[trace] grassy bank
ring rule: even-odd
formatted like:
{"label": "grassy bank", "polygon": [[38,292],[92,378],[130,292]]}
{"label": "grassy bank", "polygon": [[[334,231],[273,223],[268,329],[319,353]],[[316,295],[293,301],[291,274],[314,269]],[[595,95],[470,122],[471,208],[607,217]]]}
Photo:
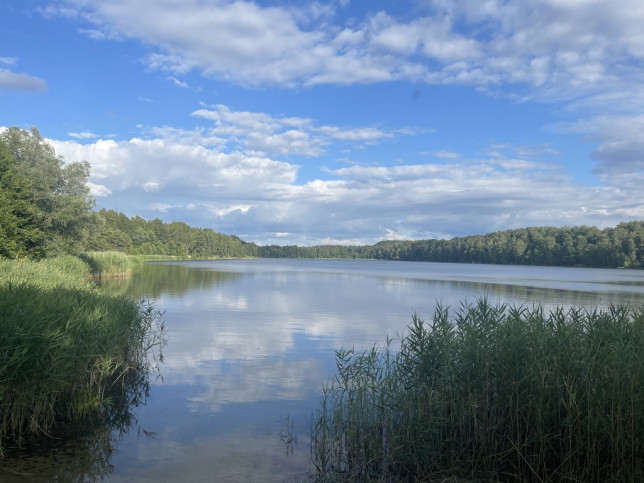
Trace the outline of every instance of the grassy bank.
{"label": "grassy bank", "polygon": [[108,412],[113,407],[141,397],[140,390],[146,391],[144,379],[155,364],[154,351],[162,343],[163,329],[159,314],[147,303],[100,293],[88,279],[92,271],[87,263],[77,257],[67,256],[40,262],[24,261],[0,261],[0,442],[49,433],[59,421],[74,421]]}
{"label": "grassy bank", "polygon": [[452,312],[439,307],[428,324],[415,316],[404,337],[388,343],[385,348],[358,353],[350,349],[337,352],[338,373],[325,390],[321,406],[312,423],[312,456],[319,481],[435,481],[447,479],[521,481],[644,481],[644,308],[613,307],[605,312],[557,309],[547,313],[541,308],[515,308],[491,305],[485,299]]}
{"label": "grassy bank", "polygon": [[133,271],[141,267],[145,262],[177,260],[187,260],[191,258],[166,255],[128,255],[122,252],[110,251],[99,252],[95,251],[82,254],[77,257],[88,265],[92,279],[98,280],[108,278],[129,277]]}
{"label": "grassy bank", "polygon": [[105,277],[125,277],[130,276],[133,270],[138,266],[143,263],[142,257],[130,256],[123,253],[114,251],[98,252],[94,251],[81,254],[79,258],[85,262],[88,266],[91,274],[93,278],[98,279]]}
{"label": "grassy bank", "polygon": [[61,287],[76,288],[86,288],[90,279],[96,279],[128,276],[145,262],[157,258],[153,257],[127,255],[119,252],[89,252],[76,255],[66,255],[35,262],[28,259],[14,260],[0,259],[0,284],[5,285],[9,283],[26,284],[43,288]]}

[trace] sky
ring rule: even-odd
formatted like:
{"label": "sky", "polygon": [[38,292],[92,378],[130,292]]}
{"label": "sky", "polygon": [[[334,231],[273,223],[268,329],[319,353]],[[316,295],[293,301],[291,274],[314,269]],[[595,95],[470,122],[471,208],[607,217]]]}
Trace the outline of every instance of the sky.
{"label": "sky", "polygon": [[531,226],[614,226],[621,222],[644,219],[644,3],[640,0],[338,0],[323,2],[290,0],[3,0],[0,4],[0,127],[37,128],[66,162],[87,161],[92,165],[89,184],[97,206],[144,218],[179,221],[239,237],[262,245],[371,244],[379,241],[458,237]]}

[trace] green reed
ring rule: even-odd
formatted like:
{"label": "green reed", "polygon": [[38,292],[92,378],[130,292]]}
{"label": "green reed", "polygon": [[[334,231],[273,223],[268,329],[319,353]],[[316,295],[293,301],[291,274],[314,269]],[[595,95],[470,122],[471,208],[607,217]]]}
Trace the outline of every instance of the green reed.
{"label": "green reed", "polygon": [[89,252],[78,255],[89,267],[92,276],[99,279],[105,277],[125,277],[131,275],[132,270],[143,263],[142,258],[130,256],[124,253],[113,251],[108,251],[104,252]]}
{"label": "green reed", "polygon": [[38,261],[26,259],[18,260],[12,260],[0,259],[0,286],[28,284],[42,289],[50,289],[56,287],[63,287],[73,289],[87,288],[90,275],[90,270],[88,265],[76,256],[66,255],[60,257]]}
{"label": "green reed", "polygon": [[472,305],[464,304],[453,312],[439,305],[428,324],[416,315],[404,335],[381,349],[376,348],[360,353],[353,350],[337,351],[338,373],[325,388],[320,409],[312,421],[312,460],[319,480],[433,481],[452,478],[482,480],[551,481],[644,481],[644,308],[611,307],[605,311],[557,308],[547,312],[541,307],[492,306],[485,298]]}
{"label": "green reed", "polygon": [[156,365],[156,350],[163,344],[164,331],[159,312],[145,302],[102,294],[89,282],[87,265],[76,257],[63,257],[40,262],[20,261],[0,261],[0,440],[19,440],[30,435],[47,434],[58,422],[79,420],[102,413],[109,413],[109,408],[143,397],[136,392],[143,386],[133,383],[145,377]]}

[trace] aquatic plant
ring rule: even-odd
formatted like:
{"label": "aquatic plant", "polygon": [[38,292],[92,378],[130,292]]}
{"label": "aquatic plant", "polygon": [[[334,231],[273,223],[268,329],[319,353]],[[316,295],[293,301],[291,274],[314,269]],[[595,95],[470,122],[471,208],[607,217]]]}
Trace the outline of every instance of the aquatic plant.
{"label": "aquatic plant", "polygon": [[448,308],[438,306],[430,323],[415,315],[405,334],[382,348],[375,347],[360,353],[352,349],[337,351],[337,374],[325,388],[320,408],[312,420],[312,461],[319,481],[375,480],[380,481],[430,481],[454,478],[481,480],[560,481],[644,481],[644,309],[613,306],[605,311],[557,308],[547,312],[541,307],[492,306],[485,298],[473,305],[464,304],[452,314]]}
{"label": "aquatic plant", "polygon": [[28,285],[44,289],[48,289],[56,287],[75,289],[84,289],[88,287],[90,273],[88,265],[77,257],[69,255],[38,261],[26,259],[14,260],[0,259],[0,286],[15,285]]}
{"label": "aquatic plant", "polygon": [[106,251],[104,252],[94,251],[80,254],[79,258],[89,265],[91,275],[95,278],[99,279],[103,277],[123,277],[131,275],[133,268],[143,263],[138,257],[131,257],[123,253],[115,251]]}
{"label": "aquatic plant", "polygon": [[156,366],[158,359],[156,350],[164,344],[163,322],[157,310],[147,302],[102,294],[87,280],[88,267],[76,257],[63,257],[59,259],[40,262],[0,262],[0,379],[0,443],[5,439],[19,440],[27,436],[47,434],[58,422],[80,420],[90,417],[109,417],[111,407],[138,402],[145,396],[145,384],[140,384]]}

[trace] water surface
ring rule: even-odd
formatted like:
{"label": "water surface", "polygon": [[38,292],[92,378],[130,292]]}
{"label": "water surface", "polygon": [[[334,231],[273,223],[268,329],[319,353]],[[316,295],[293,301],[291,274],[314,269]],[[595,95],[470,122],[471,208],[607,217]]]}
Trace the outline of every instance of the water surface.
{"label": "water surface", "polygon": [[[485,295],[494,303],[604,307],[612,303],[640,304],[644,299],[644,271],[451,264],[352,260],[256,260],[150,263],[130,279],[106,283],[103,290],[151,299],[165,314],[168,343],[164,350],[163,378],[153,382],[148,403],[134,410],[134,421],[111,431],[95,429],[26,451],[12,451],[0,464],[0,481],[98,480],[119,482],[162,481],[306,481],[309,468],[309,423],[318,403],[323,384],[335,373],[334,349],[342,347],[366,348],[404,331],[414,312],[429,320],[437,303],[456,307]],[[298,438],[295,445],[282,442],[290,437]]]}

